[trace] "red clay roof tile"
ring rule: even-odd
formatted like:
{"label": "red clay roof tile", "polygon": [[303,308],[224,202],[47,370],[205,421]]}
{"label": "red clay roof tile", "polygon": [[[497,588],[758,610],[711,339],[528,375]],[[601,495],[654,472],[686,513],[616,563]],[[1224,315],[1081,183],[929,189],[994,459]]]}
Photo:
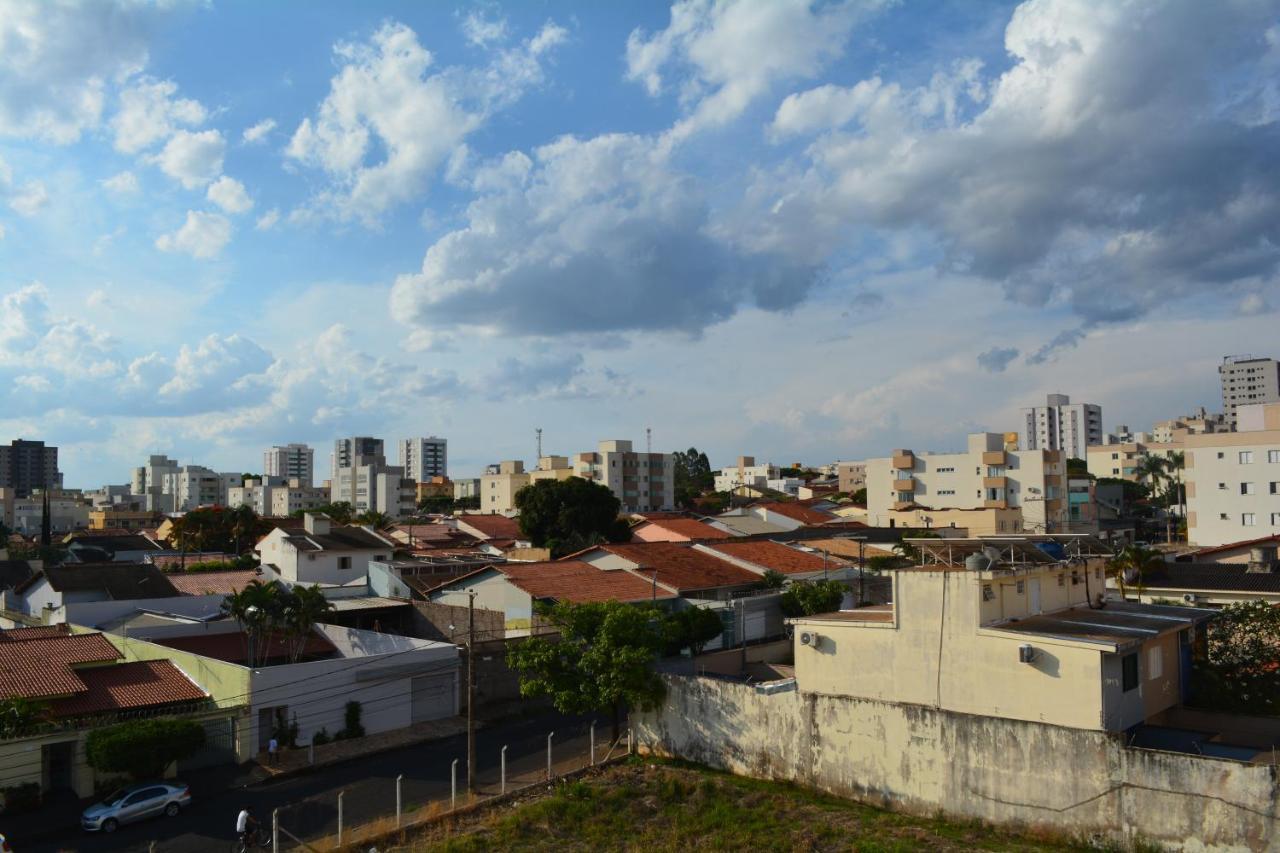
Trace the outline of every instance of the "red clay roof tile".
{"label": "red clay roof tile", "polygon": [[660,586],[655,591],[652,583],[626,571],[602,569],[587,563],[578,561],[556,561],[539,563],[507,563],[494,567],[515,585],[535,598],[582,603],[611,601],[632,602],[673,598],[674,594]]}
{"label": "red clay roof tile", "polygon": [[[802,551],[774,541],[760,540],[743,542],[723,542],[709,543],[706,547],[734,558],[785,574],[798,574],[818,572],[824,569],[824,560],[822,556]],[[825,564],[826,568],[837,568],[846,565],[843,561],[831,557]]]}
{"label": "red clay roof tile", "polygon": [[681,591],[754,584],[760,580],[759,575],[688,546],[676,543],[654,542],[648,543],[608,544],[599,547],[637,565],[643,575],[656,570],[659,583]]}

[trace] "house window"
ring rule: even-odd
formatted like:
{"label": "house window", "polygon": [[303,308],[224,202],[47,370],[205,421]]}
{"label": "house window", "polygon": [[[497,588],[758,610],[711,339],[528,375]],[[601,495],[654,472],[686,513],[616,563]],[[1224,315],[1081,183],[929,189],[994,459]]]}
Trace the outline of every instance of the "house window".
{"label": "house window", "polygon": [[1071,581],[1072,585],[1079,585],[1081,581],[1079,573],[1077,570],[1072,570],[1071,575]]}
{"label": "house window", "polygon": [[1254,484],[1250,482],[1242,482],[1240,485],[1240,495],[1251,495],[1255,493]]}
{"label": "house window", "polygon": [[1163,667],[1163,658],[1162,649],[1158,646],[1154,646],[1148,649],[1148,680],[1154,680],[1162,677]]}
{"label": "house window", "polygon": [[1268,450],[1268,456],[1267,461],[1270,463],[1280,463],[1280,450]]}
{"label": "house window", "polygon": [[1060,573],[1057,577],[1058,587],[1065,587],[1065,575]]}
{"label": "house window", "polygon": [[1280,513],[1271,513],[1271,524],[1273,527],[1280,526]]}
{"label": "house window", "polygon": [[1280,482],[1272,481],[1269,485],[1270,494],[1274,495],[1280,493]]}
{"label": "house window", "polygon": [[1122,657],[1122,688],[1124,692],[1129,692],[1137,688],[1139,683],[1138,668],[1139,664],[1137,653],[1132,653]]}
{"label": "house window", "polygon": [[982,597],[984,601],[990,601],[994,599],[994,592],[992,587],[989,583],[982,586]]}
{"label": "house window", "polygon": [[1229,520],[1228,514],[1226,513],[1220,513],[1219,517],[1219,521],[1220,520],[1224,521]]}
{"label": "house window", "polygon": [[1025,581],[1021,580],[1016,582],[1016,592],[1019,594],[1024,594],[1025,590]]}
{"label": "house window", "polygon": [[1238,458],[1239,464],[1251,464],[1253,461],[1253,455],[1252,451],[1239,451]]}
{"label": "house window", "polygon": [[1241,518],[1243,518],[1241,522],[1243,526],[1256,526],[1256,515],[1253,513],[1244,513]]}
{"label": "house window", "polygon": [[338,558],[338,569],[350,569],[352,566],[352,561],[351,557],[347,556]]}
{"label": "house window", "polygon": [[1227,485],[1223,482],[1219,482],[1218,485],[1219,490],[1227,490]]}

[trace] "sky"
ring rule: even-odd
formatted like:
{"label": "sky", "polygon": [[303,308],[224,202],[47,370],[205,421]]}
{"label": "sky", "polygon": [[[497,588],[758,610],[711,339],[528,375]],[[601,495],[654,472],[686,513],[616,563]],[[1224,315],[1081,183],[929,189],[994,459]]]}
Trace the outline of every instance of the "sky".
{"label": "sky", "polygon": [[1216,366],[1225,354],[1275,355],[1280,288],[1280,0],[1030,0],[1021,4],[964,0],[696,0],[593,3],[245,2],[0,0],[0,440],[40,438],[57,445],[68,486],[120,483],[153,452],[227,471],[258,471],[267,446],[311,442],[322,472],[337,436],[447,436],[453,476],[476,476],[487,462],[535,456],[535,427],[547,453],[580,453],[606,438],[652,439],[654,451],[698,447],[719,467],[743,453],[779,463],[853,460],[899,448],[954,450],[969,431],[1018,429],[1019,410],[1054,392],[1102,405],[1105,425],[1137,428],[1219,402]]}

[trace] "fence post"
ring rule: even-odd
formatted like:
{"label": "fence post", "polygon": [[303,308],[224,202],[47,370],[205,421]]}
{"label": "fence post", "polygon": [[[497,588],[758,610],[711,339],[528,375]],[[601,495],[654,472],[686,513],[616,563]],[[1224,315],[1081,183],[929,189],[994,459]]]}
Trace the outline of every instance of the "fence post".
{"label": "fence post", "polygon": [[592,721],[590,728],[590,765],[595,766],[595,721]]}
{"label": "fence post", "polygon": [[459,761],[458,759],[453,759],[451,767],[451,810],[456,809],[457,781],[457,768]]}
{"label": "fence post", "polygon": [[272,850],[277,851],[280,849],[279,844],[279,825],[278,808],[272,810]]}
{"label": "fence post", "polygon": [[547,777],[548,781],[551,781],[553,777],[552,760],[552,741],[554,736],[554,732],[548,733],[547,742]]}
{"label": "fence post", "polygon": [[629,756],[633,754],[633,732],[631,728],[628,728],[627,735],[627,741],[628,745],[627,749],[627,753]]}
{"label": "fence post", "polygon": [[345,791],[340,791],[338,796],[337,807],[337,843],[340,848],[342,844],[343,828],[344,798]]}
{"label": "fence post", "polygon": [[501,750],[501,786],[500,793],[505,795],[506,789],[506,756],[508,747],[504,745]]}
{"label": "fence post", "polygon": [[399,774],[396,779],[396,824],[397,828],[401,828],[402,814],[402,786],[403,774]]}

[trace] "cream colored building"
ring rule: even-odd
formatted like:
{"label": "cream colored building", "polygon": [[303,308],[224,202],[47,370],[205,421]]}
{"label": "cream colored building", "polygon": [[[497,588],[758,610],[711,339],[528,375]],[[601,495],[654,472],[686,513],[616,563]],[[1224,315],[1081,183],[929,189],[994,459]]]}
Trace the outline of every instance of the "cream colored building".
{"label": "cream colored building", "polygon": [[516,515],[515,495],[524,487],[540,480],[563,480],[576,475],[566,456],[544,456],[539,459],[536,470],[526,472],[522,460],[505,460],[491,467],[480,479],[480,511],[489,514]]}
{"label": "cream colored building", "polygon": [[597,451],[576,454],[572,462],[575,475],[607,486],[621,502],[622,512],[640,512],[674,510],[674,456],[668,453],[637,452],[633,450],[631,440],[608,440],[599,442]]}
{"label": "cream colored building", "polygon": [[884,511],[879,517],[881,521],[887,520],[887,526],[937,530],[940,535],[947,535],[948,530],[954,529],[968,536],[1007,535],[1021,533],[1024,529],[1021,508],[996,508],[978,507],[970,509],[930,509],[914,508]]}
{"label": "cream colored building", "polygon": [[1004,433],[976,433],[969,436],[966,451],[958,453],[915,453],[908,449],[895,450],[891,457],[866,460],[868,522],[874,526],[887,526],[894,512],[918,508],[933,511],[952,509],[1020,509],[1024,529],[1043,532],[1064,530],[1067,519],[1065,454],[1059,450],[1008,450]]}
{"label": "cream colored building", "polygon": [[779,466],[769,463],[757,465],[754,456],[740,456],[734,466],[722,468],[716,475],[714,481],[714,489],[718,492],[730,492],[740,486],[745,485],[767,488],[769,481],[781,478]]}
{"label": "cream colored building", "polygon": [[[1097,607],[1106,587],[1101,559],[1077,566],[1054,560],[1023,540],[909,540],[924,552],[924,566],[891,571],[894,603],[791,620],[794,626],[796,680],[800,693],[869,699],[991,717],[1040,722],[1081,729],[1124,731],[1181,702],[1186,685],[1182,673],[1200,623],[1212,617],[1211,611],[1116,602]],[[994,564],[982,557],[983,548],[1000,552]],[[978,554],[977,565],[964,562],[969,554]]]}
{"label": "cream colored building", "polygon": [[838,491],[851,495],[866,486],[866,462],[839,462],[837,465]]}
{"label": "cream colored building", "polygon": [[1185,436],[1185,468],[1183,478],[1186,485],[1188,541],[1199,546],[1213,546],[1262,538],[1280,532],[1280,404],[1270,404],[1258,413],[1257,423],[1265,428],[1247,431]]}
{"label": "cream colored building", "polygon": [[1107,444],[1088,448],[1086,460],[1088,472],[1096,478],[1112,478],[1138,482],[1137,471],[1143,460],[1150,456],[1168,459],[1173,453],[1184,450],[1183,440],[1188,433],[1178,430],[1173,435],[1173,440],[1163,443],[1153,443],[1139,442]]}

